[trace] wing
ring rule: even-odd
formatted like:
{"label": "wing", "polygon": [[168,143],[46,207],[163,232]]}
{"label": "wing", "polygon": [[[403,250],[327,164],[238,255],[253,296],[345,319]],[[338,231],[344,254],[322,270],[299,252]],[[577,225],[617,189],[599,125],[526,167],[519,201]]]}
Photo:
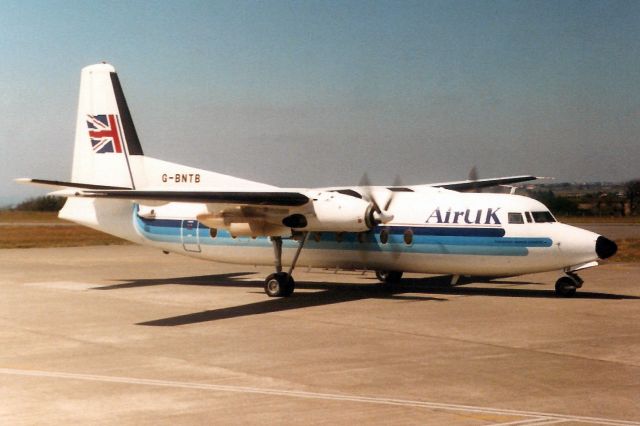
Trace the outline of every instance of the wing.
{"label": "wing", "polygon": [[375,191],[388,190],[392,192],[410,192],[419,191],[424,188],[443,188],[458,191],[474,190],[502,185],[506,185],[521,182],[536,180],[541,178],[531,175],[522,175],[518,176],[514,176],[494,178],[434,183],[414,185],[400,186],[395,185],[391,186],[371,186],[367,189],[361,186],[345,187],[331,187],[321,188],[321,190],[338,192],[343,194],[361,198],[368,192]]}
{"label": "wing", "polygon": [[494,178],[471,180],[458,181],[438,183],[417,186],[415,187],[423,186],[438,187],[453,190],[460,191],[476,189],[516,183],[539,179],[535,176],[531,175],[521,175],[519,176],[515,176]]}
{"label": "wing", "polygon": [[177,191],[155,190],[135,190],[127,188],[103,186],[89,184],[36,179],[18,179],[18,183],[28,183],[56,187],[63,187],[68,189],[55,192],[51,195],[78,197],[122,199],[137,201],[168,202],[189,202],[213,204],[229,204],[243,206],[281,206],[294,207],[301,206],[309,202],[309,198],[300,192],[292,191],[239,191],[219,190],[197,191],[191,190]]}

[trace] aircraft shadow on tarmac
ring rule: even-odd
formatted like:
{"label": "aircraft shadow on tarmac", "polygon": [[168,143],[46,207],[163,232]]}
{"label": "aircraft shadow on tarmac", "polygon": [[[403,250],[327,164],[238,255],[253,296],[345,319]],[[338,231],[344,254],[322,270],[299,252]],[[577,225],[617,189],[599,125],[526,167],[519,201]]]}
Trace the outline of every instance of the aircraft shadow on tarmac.
{"label": "aircraft shadow on tarmac", "polygon": [[[547,298],[557,298],[553,289],[546,290],[518,288],[535,282],[481,279],[466,280],[461,284],[480,283],[489,283],[492,287],[469,287],[462,285],[450,286],[450,276],[436,276],[423,278],[407,278],[390,288],[381,285],[370,284],[311,282],[298,282],[295,287],[300,290],[320,290],[318,291],[298,291],[288,298],[275,298],[248,304],[197,312],[138,323],[138,325],[155,326],[176,326],[299,309],[367,299],[386,299],[429,302],[444,302],[449,300],[435,295]],[[154,279],[142,279],[93,288],[97,290],[113,290],[160,285],[190,285],[224,287],[238,287],[262,289],[264,284],[262,280],[243,279],[255,273],[251,272],[238,272],[225,274]],[[640,297],[605,293],[585,292],[578,292],[572,299],[612,300],[629,299],[640,299]],[[377,282],[373,277],[372,282]]]}

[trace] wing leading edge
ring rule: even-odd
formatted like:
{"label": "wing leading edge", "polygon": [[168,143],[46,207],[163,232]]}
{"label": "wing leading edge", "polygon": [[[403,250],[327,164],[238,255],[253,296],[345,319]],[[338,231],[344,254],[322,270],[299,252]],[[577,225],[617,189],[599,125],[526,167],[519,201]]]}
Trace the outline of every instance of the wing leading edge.
{"label": "wing leading edge", "polygon": [[510,184],[528,181],[537,180],[538,178],[532,175],[522,175],[518,176],[514,176],[495,178],[482,179],[447,182],[424,185],[426,186],[437,187],[459,191],[470,190]]}
{"label": "wing leading edge", "polygon": [[175,202],[189,202],[210,203],[269,206],[300,206],[305,204],[310,200],[307,196],[298,192],[278,191],[261,192],[241,191],[166,191],[140,190],[86,190],[76,195],[84,197],[141,200]]}
{"label": "wing leading edge", "polygon": [[311,200],[305,195],[294,191],[195,191],[133,190],[129,188],[104,186],[98,185],[38,179],[18,179],[18,183],[26,183],[56,187],[68,188],[54,193],[51,195],[78,197],[123,199],[143,201],[142,200],[165,202],[190,202],[220,204],[229,204],[267,206],[288,206],[295,207],[304,205]]}

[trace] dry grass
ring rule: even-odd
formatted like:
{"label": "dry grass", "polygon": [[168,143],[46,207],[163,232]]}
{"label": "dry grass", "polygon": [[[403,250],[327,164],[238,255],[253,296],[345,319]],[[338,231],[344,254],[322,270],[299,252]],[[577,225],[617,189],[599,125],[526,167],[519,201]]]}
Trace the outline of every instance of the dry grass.
{"label": "dry grass", "polygon": [[640,216],[628,216],[624,217],[604,216],[557,216],[558,221],[565,223],[575,224],[582,223],[590,223],[599,224],[603,223],[612,224],[640,224]]}
{"label": "dry grass", "polygon": [[22,211],[4,210],[0,210],[0,223],[22,223],[29,222],[27,223],[39,222],[62,223],[66,223],[58,218],[56,212],[38,212]]}
{"label": "dry grass", "polygon": [[39,225],[37,226],[0,226],[0,248],[24,248],[47,247],[64,247],[119,244],[129,244],[126,241],[113,236],[78,225],[62,226],[55,226]]}
{"label": "dry grass", "polygon": [[621,240],[617,240],[616,242],[618,246],[618,251],[615,256],[608,260],[608,262],[615,262],[619,263],[626,262],[640,262],[640,239],[623,239]]}
{"label": "dry grass", "polygon": [[82,226],[63,221],[57,217],[57,213],[53,212],[0,211],[0,248],[24,248],[47,247],[62,247],[117,244],[129,244],[125,240]]}

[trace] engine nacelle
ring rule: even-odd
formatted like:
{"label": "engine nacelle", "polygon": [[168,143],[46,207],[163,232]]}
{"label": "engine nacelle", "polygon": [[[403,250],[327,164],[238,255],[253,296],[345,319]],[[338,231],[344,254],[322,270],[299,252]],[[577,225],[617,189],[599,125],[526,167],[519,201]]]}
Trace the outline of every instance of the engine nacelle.
{"label": "engine nacelle", "polygon": [[223,229],[227,229],[233,237],[246,237],[272,236],[289,237],[291,234],[291,228],[280,225],[266,222],[265,220],[253,218],[245,218],[239,217],[225,218],[218,215],[208,213],[206,214],[201,214],[197,216],[198,221],[211,228]]}
{"label": "engine nacelle", "polygon": [[307,231],[361,232],[370,230],[373,222],[372,215],[372,208],[370,203],[362,199],[336,192],[322,192],[312,195],[312,211],[306,211],[290,215],[281,222],[286,226],[296,229]]}

